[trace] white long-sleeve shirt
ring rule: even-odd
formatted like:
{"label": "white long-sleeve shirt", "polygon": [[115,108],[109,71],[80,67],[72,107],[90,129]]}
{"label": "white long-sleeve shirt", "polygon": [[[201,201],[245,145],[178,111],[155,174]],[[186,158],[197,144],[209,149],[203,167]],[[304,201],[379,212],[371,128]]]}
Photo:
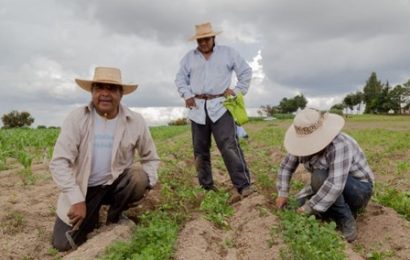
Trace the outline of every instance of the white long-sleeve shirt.
{"label": "white long-sleeve shirt", "polygon": [[[232,73],[235,72],[237,79],[237,83],[233,88],[234,93],[242,92],[243,96],[247,93],[252,76],[252,69],[244,59],[232,48],[225,46],[215,45],[212,54],[208,60],[205,59],[201,52],[196,49],[189,51],[183,58],[180,63],[180,68],[176,76],[175,82],[180,96],[186,100],[200,94],[206,94],[217,95],[222,93],[232,85]],[[214,123],[227,111],[223,105],[224,96],[209,100],[195,99],[197,107],[189,110],[188,117],[193,121],[199,124],[205,124],[206,120],[205,105],[205,101],[207,111],[210,118]]]}

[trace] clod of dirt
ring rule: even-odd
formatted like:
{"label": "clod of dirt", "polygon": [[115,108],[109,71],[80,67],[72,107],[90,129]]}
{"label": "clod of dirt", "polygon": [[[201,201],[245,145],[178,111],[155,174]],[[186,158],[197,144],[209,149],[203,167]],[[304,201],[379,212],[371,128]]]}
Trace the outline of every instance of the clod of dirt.
{"label": "clod of dirt", "polygon": [[97,230],[95,234],[91,234],[92,237],[83,244],[76,250],[66,255],[63,259],[98,259],[111,244],[116,241],[127,241],[131,240],[133,228],[135,227],[135,223],[128,219],[123,219],[117,224],[105,226]]}
{"label": "clod of dirt", "polygon": [[217,228],[211,223],[199,217],[187,223],[180,234],[178,240],[177,251],[175,255],[175,259],[180,260],[220,260],[224,259],[228,260],[241,259],[279,259],[279,253],[283,243],[280,238],[275,235],[271,236],[272,227],[278,223],[277,218],[267,210],[268,201],[261,195],[255,193],[233,205],[235,209],[235,215],[229,220],[230,230],[222,230]]}

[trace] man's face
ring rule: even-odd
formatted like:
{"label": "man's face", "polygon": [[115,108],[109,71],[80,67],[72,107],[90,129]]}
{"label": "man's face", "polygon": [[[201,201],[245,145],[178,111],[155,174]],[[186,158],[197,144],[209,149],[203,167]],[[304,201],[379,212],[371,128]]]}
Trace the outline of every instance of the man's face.
{"label": "man's face", "polygon": [[110,119],[115,117],[118,113],[119,105],[123,94],[122,86],[113,84],[99,83],[94,83],[92,87],[92,102],[95,107],[98,114],[106,117]]}
{"label": "man's face", "polygon": [[213,49],[214,43],[214,37],[205,37],[207,38],[203,38],[197,39],[198,49],[201,53],[206,54],[211,53]]}

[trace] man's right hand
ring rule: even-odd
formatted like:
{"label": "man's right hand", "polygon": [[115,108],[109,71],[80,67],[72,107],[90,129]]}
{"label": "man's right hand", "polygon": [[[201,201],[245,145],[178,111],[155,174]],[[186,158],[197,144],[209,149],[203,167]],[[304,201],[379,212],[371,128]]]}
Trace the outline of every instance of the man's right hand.
{"label": "man's right hand", "polygon": [[72,205],[71,206],[67,214],[68,217],[70,222],[73,226],[78,228],[80,226],[86,215],[86,206],[85,202],[80,202]]}
{"label": "man's right hand", "polygon": [[185,100],[185,104],[187,108],[191,109],[196,107],[195,98],[193,97],[190,98]]}
{"label": "man's right hand", "polygon": [[287,204],[288,198],[286,197],[277,197],[276,200],[276,207],[280,209],[283,209]]}

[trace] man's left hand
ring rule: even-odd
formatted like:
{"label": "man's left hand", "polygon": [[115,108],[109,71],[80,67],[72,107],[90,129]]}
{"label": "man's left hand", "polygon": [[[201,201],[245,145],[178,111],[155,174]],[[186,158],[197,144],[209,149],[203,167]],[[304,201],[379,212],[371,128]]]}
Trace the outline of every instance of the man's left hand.
{"label": "man's left hand", "polygon": [[232,96],[236,96],[235,92],[231,89],[229,88],[225,90],[224,95],[225,97]]}
{"label": "man's left hand", "polygon": [[303,207],[299,207],[296,211],[297,211],[297,213],[301,214],[305,214],[306,213],[304,208]]}

